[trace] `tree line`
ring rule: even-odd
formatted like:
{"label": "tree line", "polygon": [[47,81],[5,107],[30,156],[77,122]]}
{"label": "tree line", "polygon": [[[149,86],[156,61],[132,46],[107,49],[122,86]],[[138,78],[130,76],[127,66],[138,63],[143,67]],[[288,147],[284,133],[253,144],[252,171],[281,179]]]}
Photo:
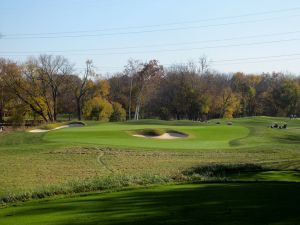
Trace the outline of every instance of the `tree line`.
{"label": "tree line", "polygon": [[0,122],[9,121],[20,125],[26,120],[53,122],[63,116],[68,117],[76,116],[78,120],[122,121],[127,119],[158,118],[167,120],[174,119],[205,120],[212,118],[226,118],[263,115],[270,116],[281,116],[298,115],[300,111],[300,77],[294,75],[281,73],[245,74],[240,72],[229,74],[221,73],[211,70],[208,61],[205,57],[201,57],[198,63],[191,62],[182,64],[175,64],[165,69],[156,59],[145,62],[134,60],[129,60],[123,71],[113,74],[105,79],[95,73],[92,60],[87,60],[84,73],[77,74],[72,63],[63,56],[41,55],[37,57],[31,57],[23,63],[18,63],[4,58],[0,58]]}

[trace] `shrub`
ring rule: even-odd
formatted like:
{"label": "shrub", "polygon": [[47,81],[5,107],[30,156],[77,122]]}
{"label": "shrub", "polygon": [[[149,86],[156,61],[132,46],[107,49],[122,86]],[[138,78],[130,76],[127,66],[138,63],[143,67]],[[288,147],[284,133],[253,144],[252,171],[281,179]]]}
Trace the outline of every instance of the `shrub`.
{"label": "shrub", "polygon": [[164,107],[161,107],[159,111],[159,115],[160,119],[165,120],[170,120],[171,118],[171,114],[168,108]]}
{"label": "shrub", "polygon": [[13,108],[11,116],[8,121],[9,122],[11,122],[14,127],[23,126],[25,125],[25,120],[29,110],[28,109],[28,108],[23,105],[16,105],[15,108]]}
{"label": "shrub", "polygon": [[108,121],[110,117],[113,112],[113,108],[111,104],[105,99],[101,97],[95,97],[91,99],[90,99],[85,105],[83,109],[83,115],[85,119],[97,120],[102,121]]}
{"label": "shrub", "polygon": [[112,103],[113,111],[110,117],[110,121],[125,121],[126,117],[126,112],[124,108],[123,109],[122,105],[116,102],[114,102]]}

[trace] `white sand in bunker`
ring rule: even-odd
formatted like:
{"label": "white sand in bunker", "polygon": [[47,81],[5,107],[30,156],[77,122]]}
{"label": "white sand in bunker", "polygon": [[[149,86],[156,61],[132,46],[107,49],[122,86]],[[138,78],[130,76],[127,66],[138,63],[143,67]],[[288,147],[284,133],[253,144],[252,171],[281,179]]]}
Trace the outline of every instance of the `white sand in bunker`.
{"label": "white sand in bunker", "polygon": [[39,133],[48,132],[54,130],[56,130],[65,128],[80,127],[85,126],[82,124],[68,124],[70,125],[65,125],[57,127],[53,129],[48,130],[46,129],[34,129],[29,131],[29,132],[34,133]]}
{"label": "white sand in bunker", "polygon": [[136,134],[132,136],[143,138],[150,138],[157,139],[168,140],[173,139],[184,138],[188,137],[188,135],[179,133],[171,132],[167,132],[163,134],[158,136],[147,135],[137,134]]}

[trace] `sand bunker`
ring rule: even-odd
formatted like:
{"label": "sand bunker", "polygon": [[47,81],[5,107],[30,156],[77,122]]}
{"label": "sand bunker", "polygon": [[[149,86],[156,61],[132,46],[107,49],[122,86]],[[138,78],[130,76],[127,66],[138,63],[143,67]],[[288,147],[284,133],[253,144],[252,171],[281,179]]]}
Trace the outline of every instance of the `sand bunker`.
{"label": "sand bunker", "polygon": [[84,126],[85,125],[81,124],[77,123],[79,124],[72,124],[60,126],[53,129],[48,130],[46,129],[37,129],[31,130],[28,132],[35,133],[40,133],[47,132],[51,131],[65,128],[80,127]]}
{"label": "sand bunker", "polygon": [[188,135],[180,133],[171,132],[167,132],[163,134],[158,136],[146,135],[138,134],[132,135],[136,137],[147,138],[159,139],[166,140],[182,138],[184,138],[188,137]]}

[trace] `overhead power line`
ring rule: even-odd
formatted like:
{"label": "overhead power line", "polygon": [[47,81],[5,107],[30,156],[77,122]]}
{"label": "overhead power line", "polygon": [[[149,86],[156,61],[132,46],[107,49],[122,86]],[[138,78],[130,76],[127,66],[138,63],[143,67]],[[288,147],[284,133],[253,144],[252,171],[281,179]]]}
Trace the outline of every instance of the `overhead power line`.
{"label": "overhead power line", "polygon": [[300,53],[293,53],[293,54],[277,55],[270,56],[256,57],[240,58],[231,59],[215,60],[209,61],[213,63],[226,62],[243,61],[254,60],[261,59],[265,59],[278,58],[287,57],[296,56],[300,56]]}
{"label": "overhead power line", "polygon": [[[275,55],[268,56],[254,57],[244,58],[222,59],[208,61],[214,65],[227,65],[236,64],[251,63],[270,62],[286,61],[291,60],[300,60],[300,53],[295,53],[291,54],[287,54]],[[120,66],[97,66],[96,69],[98,70],[111,69],[120,70],[124,69],[124,65]],[[161,64],[166,67],[173,65],[177,63],[171,63],[167,64]],[[84,70],[87,68],[82,67],[78,67],[75,69],[80,70]],[[250,60],[252,61],[248,62],[246,62]],[[299,57],[294,57],[297,56]]]}
{"label": "overhead power line", "polygon": [[[104,56],[111,55],[121,55],[136,54],[155,53],[174,52],[191,51],[209,49],[225,48],[232,47],[254,46],[257,45],[266,45],[287,42],[299,41],[300,39],[300,38],[292,38],[290,39],[285,39],[269,41],[251,42],[250,43],[232,44],[219,45],[209,46],[200,47],[186,48],[169,49],[153,50],[147,51],[119,52],[115,52],[97,53],[81,54],[83,53],[75,54],[67,54],[70,55],[77,55],[92,56],[99,55],[97,56],[104,55]],[[28,54],[23,54],[25,55],[1,55],[4,56],[28,56]]]}
{"label": "overhead power line", "polygon": [[57,32],[34,33],[22,33],[6,34],[7,37],[29,36],[51,35],[60,34],[69,34],[80,33],[99,32],[108,31],[123,30],[136,29],[157,27],[170,26],[189,24],[205,22],[223,20],[240,18],[247,17],[264,15],[268,15],[280,13],[296,11],[300,10],[300,7],[295,7],[291,8],[276,10],[272,10],[268,11],[256,12],[244,14],[232,16],[228,16],[211,18],[205,19],[176,22],[149,25],[139,26],[135,26],[119,27],[102,29],[86,30],[71,31]]}
{"label": "overhead power line", "polygon": [[[282,61],[296,61],[300,60],[300,57],[291,57],[294,56],[300,56],[300,53],[293,53],[295,54],[281,55],[277,55],[267,56],[257,57],[243,58],[225,59],[215,60],[209,61],[214,65],[218,66],[229,65],[247,64],[266,63]],[[115,72],[119,72],[123,71],[124,67],[124,65],[120,66],[98,66],[95,68],[98,72],[102,71],[107,70],[107,69]],[[75,68],[77,72],[82,72],[86,70],[86,68],[82,67],[77,67]],[[177,63],[170,63],[168,64],[161,64],[165,67],[168,67],[173,65]],[[246,60],[253,60],[249,62],[243,62]],[[285,57],[282,59],[280,58]],[[214,63],[218,62],[217,63],[217,64]]]}
{"label": "overhead power line", "polygon": [[300,60],[300,57],[293,57],[291,58],[275,59],[260,59],[247,62],[234,62],[224,63],[220,63],[216,64],[217,66],[220,65],[227,65],[244,64],[253,64],[257,63],[272,62],[289,61],[291,61]]}
{"label": "overhead power line", "polygon": [[[91,37],[96,37],[115,36],[120,35],[141,34],[147,33],[162,32],[172,31],[185,30],[196,29],[214,27],[231,26],[229,25],[247,24],[256,23],[268,21],[272,21],[276,19],[282,19],[282,17],[271,17],[269,18],[260,19],[254,20],[242,21],[238,22],[234,22],[215,24],[205,25],[191,26],[187,26],[171,28],[154,29],[150,30],[140,30],[134,31],[118,32],[110,33],[88,34],[84,34],[62,35],[57,35],[49,36],[42,34],[43,33],[29,36],[25,35],[21,36],[9,36],[4,34],[2,38],[0,39],[9,40],[34,39],[45,39],[66,38],[70,38]],[[300,16],[299,14],[295,15],[290,15],[289,18],[298,17]]]}
{"label": "overhead power line", "polygon": [[[273,55],[257,57],[239,58],[222,59],[214,60],[210,60],[209,62],[213,64],[220,65],[225,64],[223,65],[230,64],[237,64],[244,63],[245,60],[246,61],[253,60],[250,62],[245,62],[246,63],[250,63],[266,61],[270,61],[287,60],[295,60],[300,59],[300,53],[292,53],[294,54],[289,54]],[[113,69],[120,69],[125,67],[123,66],[99,66],[98,69],[102,69],[106,68]],[[162,64],[165,66],[171,66],[175,64],[176,63],[173,63],[169,64]],[[80,69],[86,69],[84,68],[77,68]],[[297,56],[299,57],[294,57]]]}
{"label": "overhead power line", "polygon": [[[231,65],[248,64],[266,63],[278,62],[283,61],[300,61],[300,57],[295,57],[279,59],[269,59],[271,58],[265,59],[261,59],[264,57],[258,57],[258,58],[252,61],[246,62],[237,62],[221,63],[215,64],[216,66]],[[123,70],[124,66],[120,66],[110,67],[101,66],[97,68],[100,70],[112,69],[116,72],[119,72]],[[175,64],[176,63],[170,64],[161,64],[165,67],[171,66]]]}
{"label": "overhead power line", "polygon": [[250,39],[254,38],[269,37],[279,36],[286,35],[296,34],[300,33],[300,31],[293,31],[289,32],[271,33],[259,35],[244,36],[240,36],[238,37],[219,39],[209,40],[198,41],[188,42],[181,42],[166,44],[154,44],[150,45],[134,46],[121,47],[105,48],[97,48],[79,49],[59,50],[55,50],[33,51],[1,51],[0,54],[33,54],[38,53],[36,54],[43,53],[57,53],[78,52],[84,52],[97,51],[118,50],[136,49],[143,48],[163,47],[176,46],[177,46],[206,43],[217,42],[229,41],[238,40]]}

